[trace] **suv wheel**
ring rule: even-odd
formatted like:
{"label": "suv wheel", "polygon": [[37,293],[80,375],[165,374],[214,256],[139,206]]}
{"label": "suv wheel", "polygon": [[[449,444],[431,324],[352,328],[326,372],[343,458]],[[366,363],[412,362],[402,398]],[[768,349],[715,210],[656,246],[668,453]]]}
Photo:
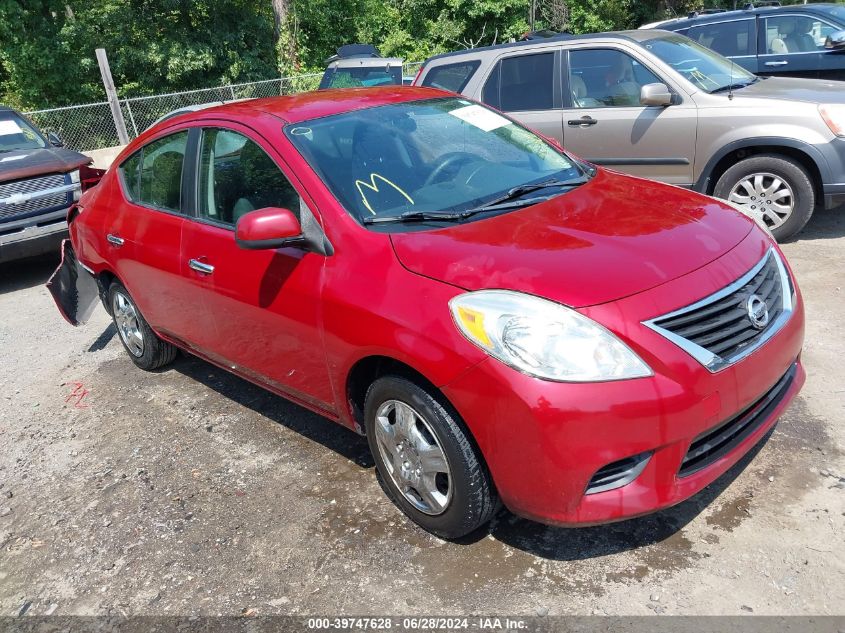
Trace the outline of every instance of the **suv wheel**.
{"label": "suv wheel", "polygon": [[365,425],[370,448],[375,461],[380,484],[392,501],[409,517],[424,529],[443,538],[454,539],[470,533],[488,522],[498,507],[495,491],[483,460],[454,414],[427,390],[404,378],[397,376],[386,376],[375,381],[368,390],[365,406]]}
{"label": "suv wheel", "polygon": [[124,286],[118,282],[113,282],[109,288],[109,300],[112,316],[121,341],[133,362],[142,369],[153,370],[168,364],[174,360],[178,351],[176,347],[158,337],[152,330]]}
{"label": "suv wheel", "polygon": [[797,234],[810,219],[815,205],[815,193],[808,174],[798,162],[781,155],[757,155],[740,161],[728,169],[719,179],[714,190],[715,196],[726,200],[739,207],[748,215],[767,227],[778,242]]}

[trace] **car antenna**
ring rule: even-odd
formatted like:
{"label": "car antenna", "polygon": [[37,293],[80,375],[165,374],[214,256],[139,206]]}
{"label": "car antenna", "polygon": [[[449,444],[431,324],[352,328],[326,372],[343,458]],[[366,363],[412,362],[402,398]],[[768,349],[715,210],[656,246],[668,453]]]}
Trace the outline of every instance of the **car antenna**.
{"label": "car antenna", "polygon": [[730,81],[728,89],[728,99],[733,101],[733,80],[734,64],[733,60],[729,60],[731,65],[730,66]]}

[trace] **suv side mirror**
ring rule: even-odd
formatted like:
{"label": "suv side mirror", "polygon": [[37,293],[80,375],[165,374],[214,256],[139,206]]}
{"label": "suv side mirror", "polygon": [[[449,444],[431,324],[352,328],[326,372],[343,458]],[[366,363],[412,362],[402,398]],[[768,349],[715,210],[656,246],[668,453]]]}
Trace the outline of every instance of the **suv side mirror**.
{"label": "suv side mirror", "polygon": [[841,30],[830,34],[826,39],[824,47],[829,50],[845,50],[845,30]]}
{"label": "suv side mirror", "polygon": [[249,212],[238,219],[235,231],[235,239],[239,247],[252,250],[269,249],[275,249],[287,246],[303,245],[305,241],[300,223],[294,214],[289,209],[268,207]]}
{"label": "suv side mirror", "polygon": [[663,83],[653,83],[644,85],[641,89],[640,100],[641,105],[648,106],[669,106],[672,102],[672,95],[667,85]]}
{"label": "suv side mirror", "polygon": [[51,145],[57,147],[63,147],[64,143],[60,136],[54,132],[51,131],[47,133],[47,138]]}

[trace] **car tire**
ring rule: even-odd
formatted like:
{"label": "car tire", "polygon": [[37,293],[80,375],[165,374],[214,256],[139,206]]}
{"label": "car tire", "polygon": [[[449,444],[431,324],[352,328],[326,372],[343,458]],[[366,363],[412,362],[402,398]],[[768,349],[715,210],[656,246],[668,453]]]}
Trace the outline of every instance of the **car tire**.
{"label": "car tire", "polygon": [[[391,375],[377,379],[369,388],[365,402],[365,424],[368,441],[376,466],[379,482],[388,497],[412,520],[425,530],[445,539],[454,539],[467,535],[488,523],[499,507],[496,493],[486,465],[457,414],[441,396],[403,377]],[[446,462],[437,466],[441,458]]]}
{"label": "car tire", "polygon": [[152,330],[146,321],[129,293],[121,283],[115,282],[109,286],[108,294],[110,310],[120,340],[133,362],[140,368],[148,371],[157,369],[174,361],[179,349],[158,337]]}
{"label": "car tire", "polygon": [[[742,208],[743,212],[765,223],[776,240],[783,241],[798,233],[810,219],[815,206],[815,194],[813,185],[806,169],[793,159],[778,154],[761,154],[740,161],[725,171],[715,184],[714,195]],[[792,204],[788,214],[784,215],[777,209],[776,203],[786,199]],[[767,212],[761,213],[761,208],[769,208]]]}

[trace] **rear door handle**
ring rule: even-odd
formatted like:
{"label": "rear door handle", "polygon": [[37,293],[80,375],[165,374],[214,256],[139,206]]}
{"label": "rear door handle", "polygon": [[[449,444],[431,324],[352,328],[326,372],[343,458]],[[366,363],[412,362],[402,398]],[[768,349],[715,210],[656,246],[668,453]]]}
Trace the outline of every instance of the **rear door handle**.
{"label": "rear door handle", "polygon": [[597,124],[599,121],[589,116],[585,116],[579,119],[569,120],[567,125],[574,127],[578,126],[583,127],[591,126]]}
{"label": "rear door handle", "polygon": [[187,262],[190,268],[199,272],[206,275],[211,275],[214,271],[214,266],[204,263],[196,259],[191,259]]}
{"label": "rear door handle", "polygon": [[788,64],[788,61],[784,60],[779,60],[781,61],[773,61],[765,62],[765,66],[775,67],[778,66],[783,66]]}
{"label": "rear door handle", "polygon": [[114,246],[119,247],[123,245],[125,241],[124,239],[116,235],[111,234],[107,234],[107,241]]}

